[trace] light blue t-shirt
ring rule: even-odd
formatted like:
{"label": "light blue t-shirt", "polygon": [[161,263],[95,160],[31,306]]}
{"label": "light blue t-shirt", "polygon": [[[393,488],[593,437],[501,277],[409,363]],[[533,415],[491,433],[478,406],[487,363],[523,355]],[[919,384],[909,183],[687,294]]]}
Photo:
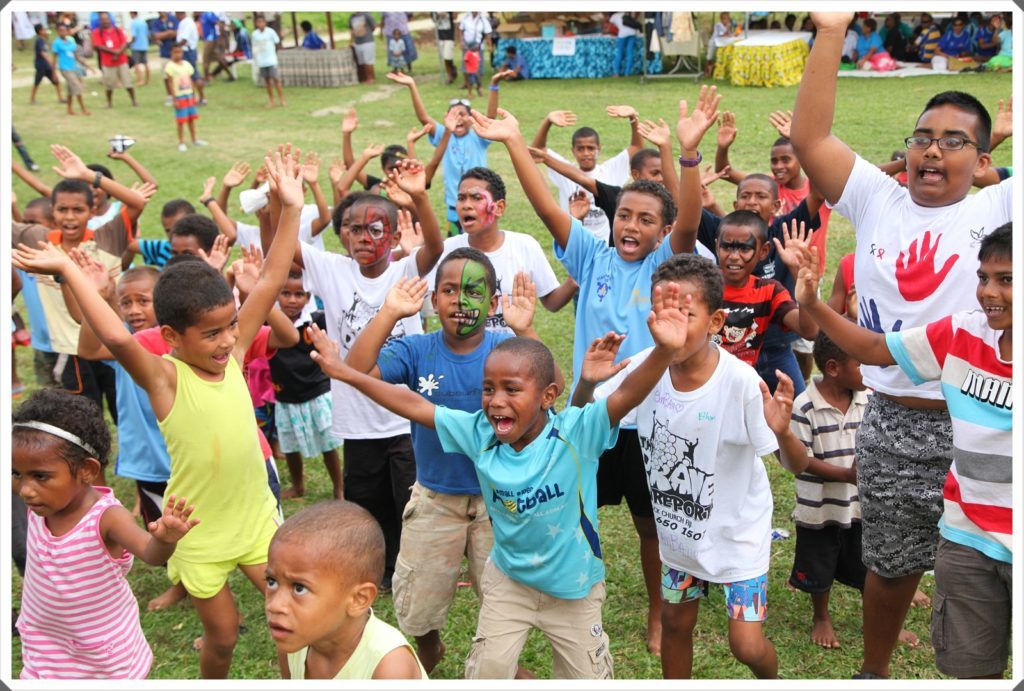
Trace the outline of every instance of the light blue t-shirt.
{"label": "light blue t-shirt", "polygon": [[438,406],[434,415],[437,432],[444,450],[463,453],[473,459],[495,536],[491,559],[504,574],[516,581],[554,597],[577,600],[587,596],[593,586],[603,580],[605,574],[598,532],[596,482],[599,455],[616,442],[619,427],[610,425],[605,399],[580,408],[572,407],[557,414],[549,413],[547,425],[537,437],[520,452],[498,441],[485,412],[469,413]]}
{"label": "light blue t-shirt", "polygon": [[137,385],[123,367],[115,361],[105,361],[115,370],[116,404],[118,415],[118,454],[115,467],[115,475],[147,482],[166,482],[170,476],[170,458],[147,394],[142,388]]}
{"label": "light blue t-shirt", "polygon": [[22,288],[21,292],[28,314],[31,333],[31,347],[35,350],[49,353],[53,352],[44,310],[40,300],[35,275],[18,269],[17,271],[22,281]]}
{"label": "light blue t-shirt", "polygon": [[868,53],[871,48],[875,48],[877,53],[883,50],[883,43],[882,39],[877,32],[872,32],[866,37],[862,34],[858,36],[856,49],[859,58],[863,58]]}
{"label": "light blue t-shirt", "polygon": [[[447,347],[441,330],[426,334],[410,335],[390,341],[380,353],[377,363],[383,381],[405,384],[432,403],[451,409],[474,413],[481,409],[482,384],[485,360],[496,345],[512,335],[499,332],[485,331],[483,340],[476,350],[467,354],[456,354]],[[445,453],[435,430],[413,423],[411,431],[416,461],[417,481],[425,487],[446,494],[481,494],[481,489],[472,461],[461,453]]]}
{"label": "light blue t-shirt", "polygon": [[140,17],[136,17],[131,23],[130,28],[130,32],[133,38],[130,48],[133,51],[147,51],[149,47],[149,28],[147,22]]}
{"label": "light blue t-shirt", "polygon": [[628,334],[619,349],[616,362],[655,345],[646,324],[650,309],[651,277],[659,264],[673,255],[669,238],[665,238],[655,250],[641,261],[629,262],[621,258],[615,249],[588,232],[575,217],[571,226],[568,246],[564,249],[556,244],[553,251],[579,286],[576,326],[573,350],[573,384],[578,381],[584,356],[591,342],[611,331]]}
{"label": "light blue t-shirt", "polygon": [[1010,29],[1003,29],[999,34],[1001,45],[998,55],[1008,57],[1012,57],[1012,33]]}
{"label": "light blue t-shirt", "polygon": [[[487,150],[492,142],[479,136],[471,129],[462,137],[451,136],[442,159],[445,199],[448,221],[457,221],[457,215],[454,210],[456,205],[459,185],[463,173],[474,167],[487,167]],[[435,147],[441,142],[445,129],[443,123],[436,120],[434,134],[429,135],[429,143]]]}
{"label": "light blue t-shirt", "polygon": [[57,56],[57,65],[59,70],[76,70],[78,64],[75,58],[75,52],[78,44],[69,36],[64,38],[58,38],[54,40],[51,47],[53,54]]}

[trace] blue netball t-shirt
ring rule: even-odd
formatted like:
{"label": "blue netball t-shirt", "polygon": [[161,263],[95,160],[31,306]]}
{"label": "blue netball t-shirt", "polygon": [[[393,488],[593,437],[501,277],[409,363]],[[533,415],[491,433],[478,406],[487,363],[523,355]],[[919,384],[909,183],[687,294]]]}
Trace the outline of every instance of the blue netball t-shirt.
{"label": "blue netball t-shirt", "polygon": [[484,412],[469,413],[438,406],[434,414],[437,433],[445,450],[464,454],[473,460],[496,540],[490,556],[498,568],[513,580],[552,596],[565,599],[582,599],[605,575],[598,532],[596,482],[599,455],[616,442],[619,427],[609,422],[605,399],[580,408],[572,407],[557,414],[549,414],[547,424],[539,436],[520,451],[498,441]]}
{"label": "blue netball t-shirt", "polygon": [[[456,354],[446,346],[441,330],[426,334],[410,335],[390,341],[380,353],[377,364],[383,381],[404,384],[434,404],[472,413],[480,410],[484,364],[488,355],[496,345],[511,336],[505,333],[486,331],[480,345],[472,353]],[[412,423],[412,434],[417,470],[417,481],[425,487],[446,494],[481,494],[481,489],[472,461],[463,454],[444,452],[435,430]]]}

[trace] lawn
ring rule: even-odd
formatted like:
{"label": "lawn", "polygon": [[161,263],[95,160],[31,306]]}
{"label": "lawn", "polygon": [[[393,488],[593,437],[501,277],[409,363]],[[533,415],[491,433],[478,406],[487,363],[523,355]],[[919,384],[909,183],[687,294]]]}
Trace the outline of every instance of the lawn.
{"label": "lawn", "polygon": [[[285,141],[320,154],[322,159],[340,158],[340,112],[355,104],[362,127],[354,135],[356,150],[373,143],[405,143],[405,134],[416,122],[406,90],[383,78],[384,54],[379,47],[377,84],[332,90],[288,89],[288,108],[265,109],[265,92],[254,86],[244,65],[237,83],[218,81],[207,88],[209,105],[200,110],[199,135],[211,143],[206,149],[178,153],[171,109],[163,106],[164,90],[157,82],[138,90],[139,108],[131,108],[123,91],[115,93],[115,108],[107,111],[98,81],[87,82],[86,101],[92,117],[67,117],[48,87],[41,88],[38,105],[28,106],[28,87],[12,90],[14,125],[43,169],[40,174],[50,185],[56,182],[47,148],[52,142],[70,145],[86,161],[106,161],[120,181],[132,179],[127,168],[105,158],[108,138],[120,133],[138,140],[131,152],[153,172],[161,185],[140,225],[144,237],[161,237],[158,210],[166,202],[180,196],[195,202],[208,175],[222,176],[237,159],[257,166],[267,149]],[[869,161],[885,162],[909,132],[930,95],[949,88],[971,91],[994,111],[997,100],[1010,96],[1010,75],[987,74],[906,79],[840,79],[835,132]],[[529,138],[549,109],[571,109],[601,133],[605,159],[628,144],[628,124],[605,116],[605,105],[629,103],[645,118],[675,120],[678,99],[696,99],[697,87],[692,80],[661,79],[640,86],[638,78],[502,83],[500,104],[515,114]],[[859,595],[840,585],[832,596],[833,617],[843,648],[825,651],[809,640],[811,605],[808,597],[784,587],[792,562],[794,539],[774,541],[770,581],[770,614],[765,631],[779,652],[779,671],[786,678],[847,678],[858,669],[861,653]],[[639,569],[636,538],[625,506],[602,508],[599,518],[607,568],[608,597],[604,612],[618,678],[660,678],[660,662],[645,650],[645,595]],[[745,171],[767,171],[768,148],[777,135],[766,119],[772,110],[791,109],[797,89],[734,88],[721,82],[722,108],[736,112],[739,137],[731,153],[733,165]],[[202,630],[192,607],[181,604],[159,613],[143,612],[142,625],[155,653],[152,679],[197,678],[198,662],[190,643]],[[246,620],[230,675],[234,678],[278,678],[274,648],[264,624],[261,598],[239,573],[230,581]],[[694,676],[701,678],[749,678],[749,672],[729,655],[723,598],[718,592],[703,609],[696,637]],[[432,675],[436,679],[460,678],[475,626],[476,602],[470,588],[461,588],[443,634],[449,653]],[[491,166],[507,180],[509,204],[503,227],[532,234],[541,241],[560,279],[566,272],[550,255],[550,237],[526,201],[501,144],[490,151]],[[891,671],[898,678],[938,678],[928,638],[929,610],[911,610],[907,625],[922,638],[919,649],[898,648]],[[464,94],[442,84],[434,51],[422,46],[415,73],[428,111],[441,118],[450,99]],[[572,309],[553,314],[539,308],[536,327],[564,371],[571,371]],[[793,480],[772,461],[766,459],[775,499],[774,525],[792,531]],[[839,258],[855,245],[849,222],[835,213],[830,224],[826,295]],[[286,515],[329,497],[330,485],[320,461],[307,461],[307,497],[286,502]],[[138,563],[128,578],[142,603],[165,590],[164,571]],[[550,653],[542,636],[532,635],[520,662],[542,676],[550,676]],[[555,128],[548,141],[552,147],[568,156],[571,130]],[[134,483],[113,477],[116,494],[128,507],[133,503]],[[31,74],[31,53],[12,50],[18,78]],[[23,381],[31,381],[31,352],[22,348],[15,361]],[[394,623],[391,595],[382,595],[374,606],[377,616]],[[711,188],[726,209],[734,194],[732,185],[719,181]],[[18,180],[13,184],[20,204],[32,198],[30,190]],[[430,193],[436,210],[443,208],[440,176]],[[1009,145],[994,154],[997,165],[1010,165]],[[714,154],[713,129],[701,150],[709,162]],[[15,675],[21,668],[17,638],[12,652]],[[431,148],[422,139],[416,153],[429,158]],[[339,249],[334,233],[325,233],[329,249]],[[15,576],[14,599],[17,606],[20,584]],[[240,214],[235,198],[231,213]]]}

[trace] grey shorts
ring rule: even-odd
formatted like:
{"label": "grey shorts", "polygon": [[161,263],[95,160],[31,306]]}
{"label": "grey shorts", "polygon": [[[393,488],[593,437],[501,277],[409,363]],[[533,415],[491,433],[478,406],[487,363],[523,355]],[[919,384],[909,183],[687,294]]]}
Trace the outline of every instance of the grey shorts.
{"label": "grey shorts", "polygon": [[376,45],[372,40],[366,43],[355,43],[353,46],[357,64],[362,65],[375,65]]}
{"label": "grey shorts", "polygon": [[132,50],[132,59],[135,64],[142,64],[144,65],[148,63],[148,50]]}
{"label": "grey shorts", "polygon": [[866,567],[882,577],[895,578],[933,569],[939,536],[937,524],[943,512],[942,490],[952,459],[952,434],[948,411],[920,410],[911,409],[874,394],[869,399],[856,439],[857,482],[862,512],[863,543],[863,560]]}
{"label": "grey shorts", "polygon": [[936,666],[943,674],[960,678],[987,676],[1004,672],[1008,662],[1011,630],[1012,564],[993,559],[974,549],[940,538],[935,568],[935,586],[931,627],[931,638],[936,656]]}
{"label": "grey shorts", "polygon": [[271,66],[267,67],[259,67],[259,77],[265,81],[269,79],[278,79],[279,77],[278,66]]}

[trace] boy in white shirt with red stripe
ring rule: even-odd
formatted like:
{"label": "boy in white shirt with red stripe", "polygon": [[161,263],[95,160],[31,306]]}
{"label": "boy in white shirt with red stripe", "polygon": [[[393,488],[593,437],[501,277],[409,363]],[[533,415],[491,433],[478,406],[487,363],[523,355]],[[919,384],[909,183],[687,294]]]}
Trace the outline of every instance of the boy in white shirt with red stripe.
{"label": "boy in white shirt with red stripe", "polygon": [[952,418],[953,459],[943,490],[944,511],[939,524],[940,536],[935,565],[936,585],[931,634],[939,671],[960,678],[1002,678],[1009,655],[1012,572],[1012,225],[1008,222],[987,235],[980,243],[977,296],[981,309],[954,313],[924,326],[881,334],[858,326],[846,320],[817,299],[818,265],[814,250],[804,251],[796,291],[797,300],[843,350],[856,353],[863,363],[884,366],[896,364],[915,384],[939,380]]}

